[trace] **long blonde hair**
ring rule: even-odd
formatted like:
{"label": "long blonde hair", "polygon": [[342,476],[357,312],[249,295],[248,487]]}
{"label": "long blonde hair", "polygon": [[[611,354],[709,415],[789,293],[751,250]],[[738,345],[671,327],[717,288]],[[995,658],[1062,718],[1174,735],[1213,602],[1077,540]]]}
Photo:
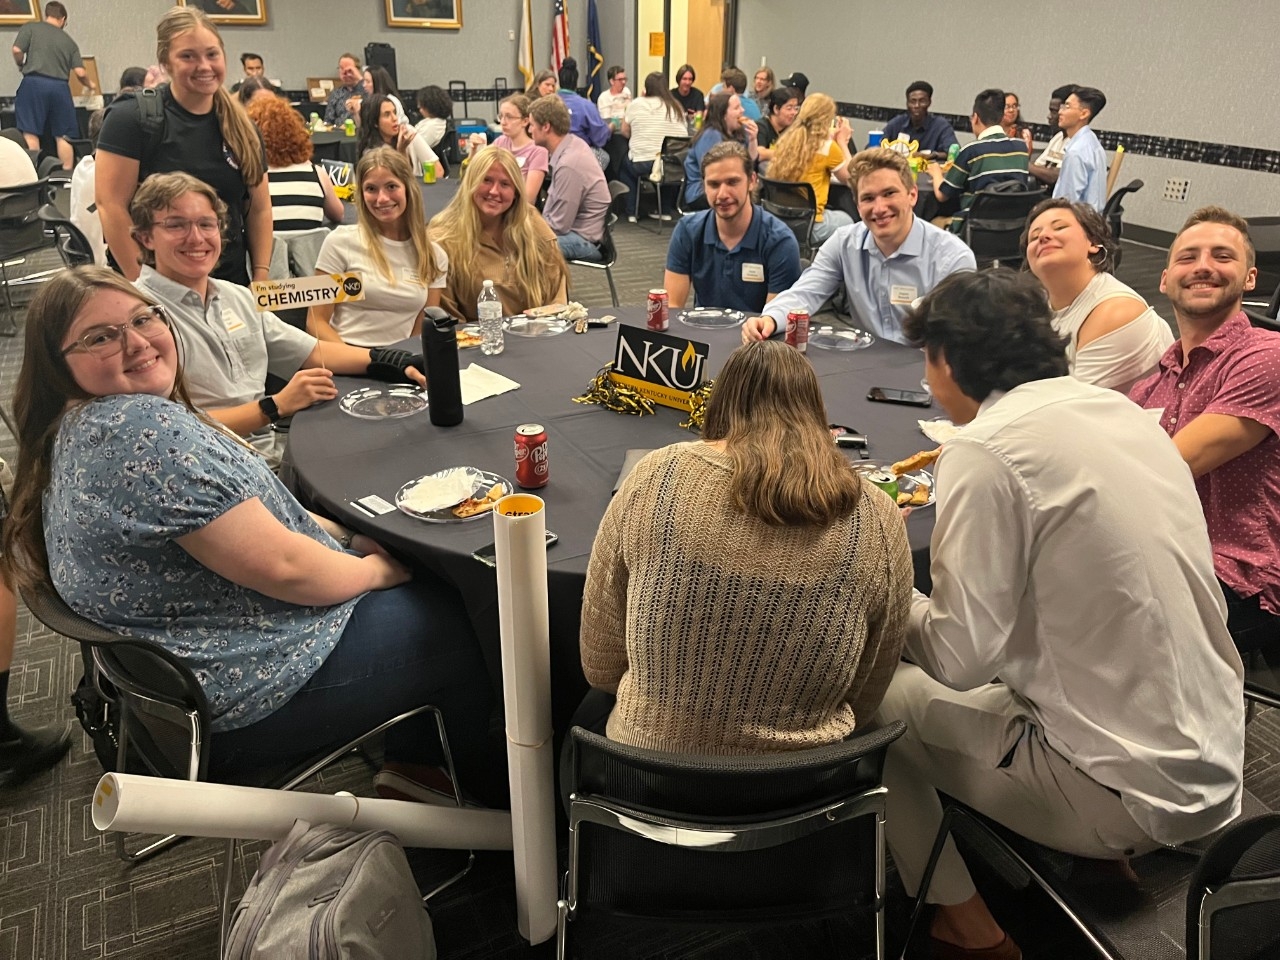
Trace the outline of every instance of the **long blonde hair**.
{"label": "long blonde hair", "polygon": [[801,179],[824,144],[831,139],[833,122],[836,116],[835,101],[829,96],[818,92],[806,96],[794,123],[783,132],[774,149],[768,172],[771,179],[787,181],[797,181]]}
{"label": "long blonde hair", "polygon": [[717,378],[707,407],[702,436],[704,441],[725,441],[725,450],[732,461],[732,475],[726,495],[736,510],[772,526],[826,526],[853,513],[862,493],[862,482],[830,437],[820,385],[812,367],[805,356],[775,339],[750,343],[733,350]]}
{"label": "long blonde hair", "polygon": [[556,252],[553,259],[547,255],[548,245],[535,226],[540,214],[526,201],[523,175],[512,152],[488,145],[475,154],[467,167],[458,191],[447,207],[432,220],[433,232],[448,255],[450,264],[449,286],[457,303],[475,303],[485,279],[482,275],[475,255],[481,244],[484,230],[474,200],[475,191],[494,164],[500,165],[514,186],[516,198],[502,217],[502,248],[511,265],[510,284],[518,289],[522,301],[529,307],[545,305],[557,295],[568,272],[563,256]]}
{"label": "long blonde hair", "polygon": [[[235,157],[245,184],[250,187],[256,186],[267,173],[259,134],[239,101],[220,86],[214,95],[214,106],[223,139]],[[175,6],[164,14],[157,25],[157,59],[160,64],[168,66],[170,46],[177,37],[203,27],[216,37],[225,59],[225,44],[216,26],[201,9],[190,6]]]}
{"label": "long blonde hair", "polygon": [[379,275],[394,287],[396,280],[385,254],[377,222],[367,208],[362,189],[364,180],[374,169],[384,169],[404,186],[407,206],[401,219],[407,223],[417,262],[417,275],[424,288],[440,276],[432,249],[422,197],[415,180],[409,160],[394,148],[383,146],[366,151],[356,165],[356,186],[354,197],[361,240]]}

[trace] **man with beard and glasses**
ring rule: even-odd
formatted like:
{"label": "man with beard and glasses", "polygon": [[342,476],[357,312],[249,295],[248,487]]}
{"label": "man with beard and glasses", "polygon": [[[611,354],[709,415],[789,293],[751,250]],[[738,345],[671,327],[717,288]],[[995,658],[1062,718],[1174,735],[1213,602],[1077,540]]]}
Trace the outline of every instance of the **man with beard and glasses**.
{"label": "man with beard and glasses", "polygon": [[778,294],[791,286],[800,276],[799,246],[792,231],[779,219],[750,202],[755,180],[747,150],[735,141],[722,141],[709,149],[702,162],[704,192],[710,209],[685,216],[675,228],[669,248],[664,280],[671,307],[684,307],[688,301],[691,282],[699,305],[757,313]]}
{"label": "man with beard and glasses", "polygon": [[1256,284],[1255,252],[1246,221],[1222,208],[1209,205],[1194,212],[1174,239],[1160,286],[1174,307],[1179,337],[1161,359],[1158,371],[1131,388],[1130,398],[1157,415],[1193,473],[1209,529],[1216,573],[1228,605],[1228,627],[1238,648],[1245,653],[1275,642],[1280,626],[1280,425],[1280,335],[1252,327],[1242,308],[1242,295]]}
{"label": "man with beard and glasses", "polygon": [[913,301],[928,294],[942,280],[956,271],[977,269],[974,254],[961,239],[914,215],[917,189],[906,159],[890,150],[874,148],[857,153],[848,164],[849,184],[855,197],[861,222],[838,229],[819,250],[813,263],[793,286],[768,304],[760,317],[748,317],[742,328],[742,342],[763,339],[784,331],[787,312],[799,309],[814,314],[842,287],[854,324],[880,337],[902,343],[908,342],[901,324]]}

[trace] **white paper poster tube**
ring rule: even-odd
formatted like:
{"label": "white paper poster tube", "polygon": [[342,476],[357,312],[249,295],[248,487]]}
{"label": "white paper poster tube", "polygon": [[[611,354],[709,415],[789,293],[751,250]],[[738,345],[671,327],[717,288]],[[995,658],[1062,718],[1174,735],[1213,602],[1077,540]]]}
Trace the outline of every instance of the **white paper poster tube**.
{"label": "white paper poster tube", "polygon": [[357,798],[349,794],[328,795],[109,773],[100,779],[92,803],[93,824],[100,830],[222,838],[278,840],[288,833],[295,819],[331,823],[357,830],[389,830],[407,847],[504,850],[513,848],[510,816],[507,812],[447,807],[376,798]]}
{"label": "white paper poster tube", "polygon": [[554,784],[550,690],[549,629],[544,503],[539,497],[516,493],[499,501],[494,511],[495,548],[512,815],[512,826],[519,931],[533,945],[553,936],[556,925],[556,856],[554,810]]}

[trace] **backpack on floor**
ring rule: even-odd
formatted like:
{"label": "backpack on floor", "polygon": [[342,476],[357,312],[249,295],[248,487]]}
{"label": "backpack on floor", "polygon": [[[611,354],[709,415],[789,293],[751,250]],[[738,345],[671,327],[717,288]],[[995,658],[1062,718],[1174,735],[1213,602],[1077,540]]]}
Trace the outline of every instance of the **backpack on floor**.
{"label": "backpack on floor", "polygon": [[234,914],[223,960],[430,960],[437,958],[432,926],[403,849],[394,835],[386,831],[357,832],[330,824],[313,825],[298,819],[288,835],[268,849]]}

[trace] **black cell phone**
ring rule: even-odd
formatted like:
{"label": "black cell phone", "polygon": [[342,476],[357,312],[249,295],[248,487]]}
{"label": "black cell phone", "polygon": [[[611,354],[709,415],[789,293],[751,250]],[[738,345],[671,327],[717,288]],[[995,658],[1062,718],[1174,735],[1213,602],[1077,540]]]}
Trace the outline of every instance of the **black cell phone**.
{"label": "black cell phone", "polygon": [[923,391],[895,389],[891,388],[873,387],[867,392],[867,400],[871,401],[925,407],[932,407],[932,397],[930,393]]}
{"label": "black cell phone", "polygon": [[834,440],[838,446],[860,448],[865,448],[869,446],[869,438],[854,428],[838,424],[828,424]]}
{"label": "black cell phone", "polygon": [[[477,560],[486,565],[492,567],[496,567],[496,546],[493,542],[480,548],[473,553],[473,557]],[[558,541],[558,535],[548,529],[545,533],[545,541],[548,549]]]}

